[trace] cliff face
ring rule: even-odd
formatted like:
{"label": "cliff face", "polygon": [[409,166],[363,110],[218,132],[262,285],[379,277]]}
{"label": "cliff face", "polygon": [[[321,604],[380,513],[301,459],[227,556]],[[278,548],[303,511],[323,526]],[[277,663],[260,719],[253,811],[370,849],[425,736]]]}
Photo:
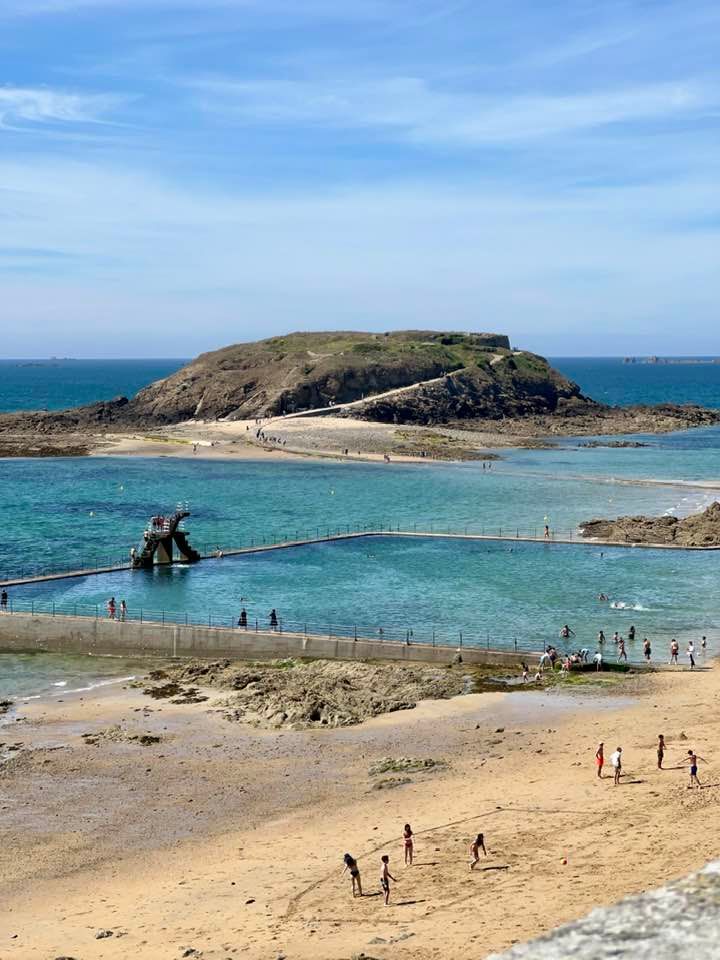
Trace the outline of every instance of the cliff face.
{"label": "cliff face", "polygon": [[632,543],[675,544],[679,546],[692,546],[703,547],[720,545],[720,502],[715,501],[704,512],[680,519],[671,516],[653,517],[638,516],[632,517],[623,517],[609,520],[595,519],[581,525],[581,532],[584,537],[606,539]]}

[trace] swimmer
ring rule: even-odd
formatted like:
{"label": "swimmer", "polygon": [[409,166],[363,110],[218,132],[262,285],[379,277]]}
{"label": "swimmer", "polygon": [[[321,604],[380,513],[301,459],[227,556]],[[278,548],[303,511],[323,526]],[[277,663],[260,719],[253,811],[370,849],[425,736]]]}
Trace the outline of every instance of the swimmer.
{"label": "swimmer", "polygon": [[356,895],[363,896],[362,891],[360,872],[356,861],[349,853],[345,853],[343,858],[344,862],[344,868],[341,875],[342,876],[349,871],[352,882],[353,899]]}
{"label": "swimmer", "polygon": [[469,865],[470,871],[474,870],[475,866],[479,861],[479,851],[482,850],[484,855],[487,857],[487,853],[484,842],[484,833],[479,833],[470,845],[469,850],[471,857]]}

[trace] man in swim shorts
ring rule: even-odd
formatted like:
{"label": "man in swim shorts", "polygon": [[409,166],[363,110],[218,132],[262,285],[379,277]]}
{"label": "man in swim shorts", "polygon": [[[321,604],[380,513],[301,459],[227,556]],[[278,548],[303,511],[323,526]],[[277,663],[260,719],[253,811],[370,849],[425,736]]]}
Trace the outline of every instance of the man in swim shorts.
{"label": "man in swim shorts", "polygon": [[615,752],[611,756],[611,761],[614,771],[614,785],[618,785],[620,782],[620,778],[622,774],[622,747],[618,746]]}
{"label": "man in swim shorts", "polygon": [[598,778],[602,778],[602,772],[604,764],[604,743],[601,741],[596,752],[595,757],[597,769],[597,774]]}
{"label": "man in swim shorts", "polygon": [[384,854],[381,858],[382,864],[380,882],[381,888],[384,894],[384,902],[386,906],[389,905],[390,885],[389,881],[397,882],[393,876],[389,873],[389,856]]}

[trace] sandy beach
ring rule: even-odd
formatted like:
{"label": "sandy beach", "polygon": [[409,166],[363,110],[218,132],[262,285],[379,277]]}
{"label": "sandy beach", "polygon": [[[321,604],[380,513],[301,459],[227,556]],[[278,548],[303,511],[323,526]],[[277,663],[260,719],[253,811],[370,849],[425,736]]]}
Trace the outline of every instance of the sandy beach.
{"label": "sandy beach", "polygon": [[[720,732],[718,672],[716,668],[629,678],[610,689],[476,694],[420,704],[414,709],[378,717],[356,726],[330,730],[260,730],[224,719],[214,708],[217,689],[206,702],[184,705],[149,699],[140,689],[115,687],[24,705],[0,731],[0,741],[20,747],[0,775],[2,908],[1,958],[9,958],[232,957],[343,958],[362,953],[370,957],[432,958],[486,955],[623,896],[687,873],[716,854],[720,763],[713,751]],[[607,756],[620,743],[624,749],[626,775],[616,788],[609,773],[598,781],[593,760],[598,740],[604,740]],[[418,773],[372,775],[369,768],[385,758],[431,758],[444,764]],[[358,858],[366,896],[352,900],[349,880],[340,876],[345,851]],[[690,792],[684,758],[690,745],[710,761],[699,768],[707,788]],[[379,896],[379,857],[386,852],[396,880],[387,909]],[[485,833],[488,855],[471,875],[467,860],[468,842],[479,830]],[[415,865],[403,867],[400,833],[408,820],[416,833]],[[668,740],[667,771],[656,770],[655,739],[662,731]],[[378,779],[407,780],[391,789],[377,789]],[[144,746],[138,736],[161,738]]]}

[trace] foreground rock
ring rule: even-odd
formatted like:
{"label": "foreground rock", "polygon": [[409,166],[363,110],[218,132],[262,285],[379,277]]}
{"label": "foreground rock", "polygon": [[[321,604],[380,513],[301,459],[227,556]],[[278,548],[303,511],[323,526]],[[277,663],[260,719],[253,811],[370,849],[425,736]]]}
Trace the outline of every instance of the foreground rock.
{"label": "foreground rock", "polygon": [[617,518],[612,520],[595,519],[582,524],[580,528],[583,537],[632,543],[659,544],[674,544],[678,546],[692,546],[697,547],[720,546],[720,503],[716,501],[703,512],[680,519],[671,516],[653,517],[638,516]]}
{"label": "foreground rock", "polygon": [[519,945],[500,955],[492,955],[488,960],[605,960],[677,960],[682,957],[697,960],[717,960],[720,940],[720,862],[716,861],[692,876],[655,891],[629,898],[609,908],[595,910],[582,920],[563,926],[550,934],[524,945]]}
{"label": "foreground rock", "polygon": [[295,728],[338,727],[356,724],[376,715],[413,708],[422,699],[444,699],[476,690],[475,679],[461,668],[388,665],[378,666],[366,663],[282,660],[259,664],[222,660],[210,662],[194,662],[165,670],[166,678],[181,683],[195,683],[203,687],[214,687],[231,692],[218,704],[228,719],[268,728],[291,727]]}

